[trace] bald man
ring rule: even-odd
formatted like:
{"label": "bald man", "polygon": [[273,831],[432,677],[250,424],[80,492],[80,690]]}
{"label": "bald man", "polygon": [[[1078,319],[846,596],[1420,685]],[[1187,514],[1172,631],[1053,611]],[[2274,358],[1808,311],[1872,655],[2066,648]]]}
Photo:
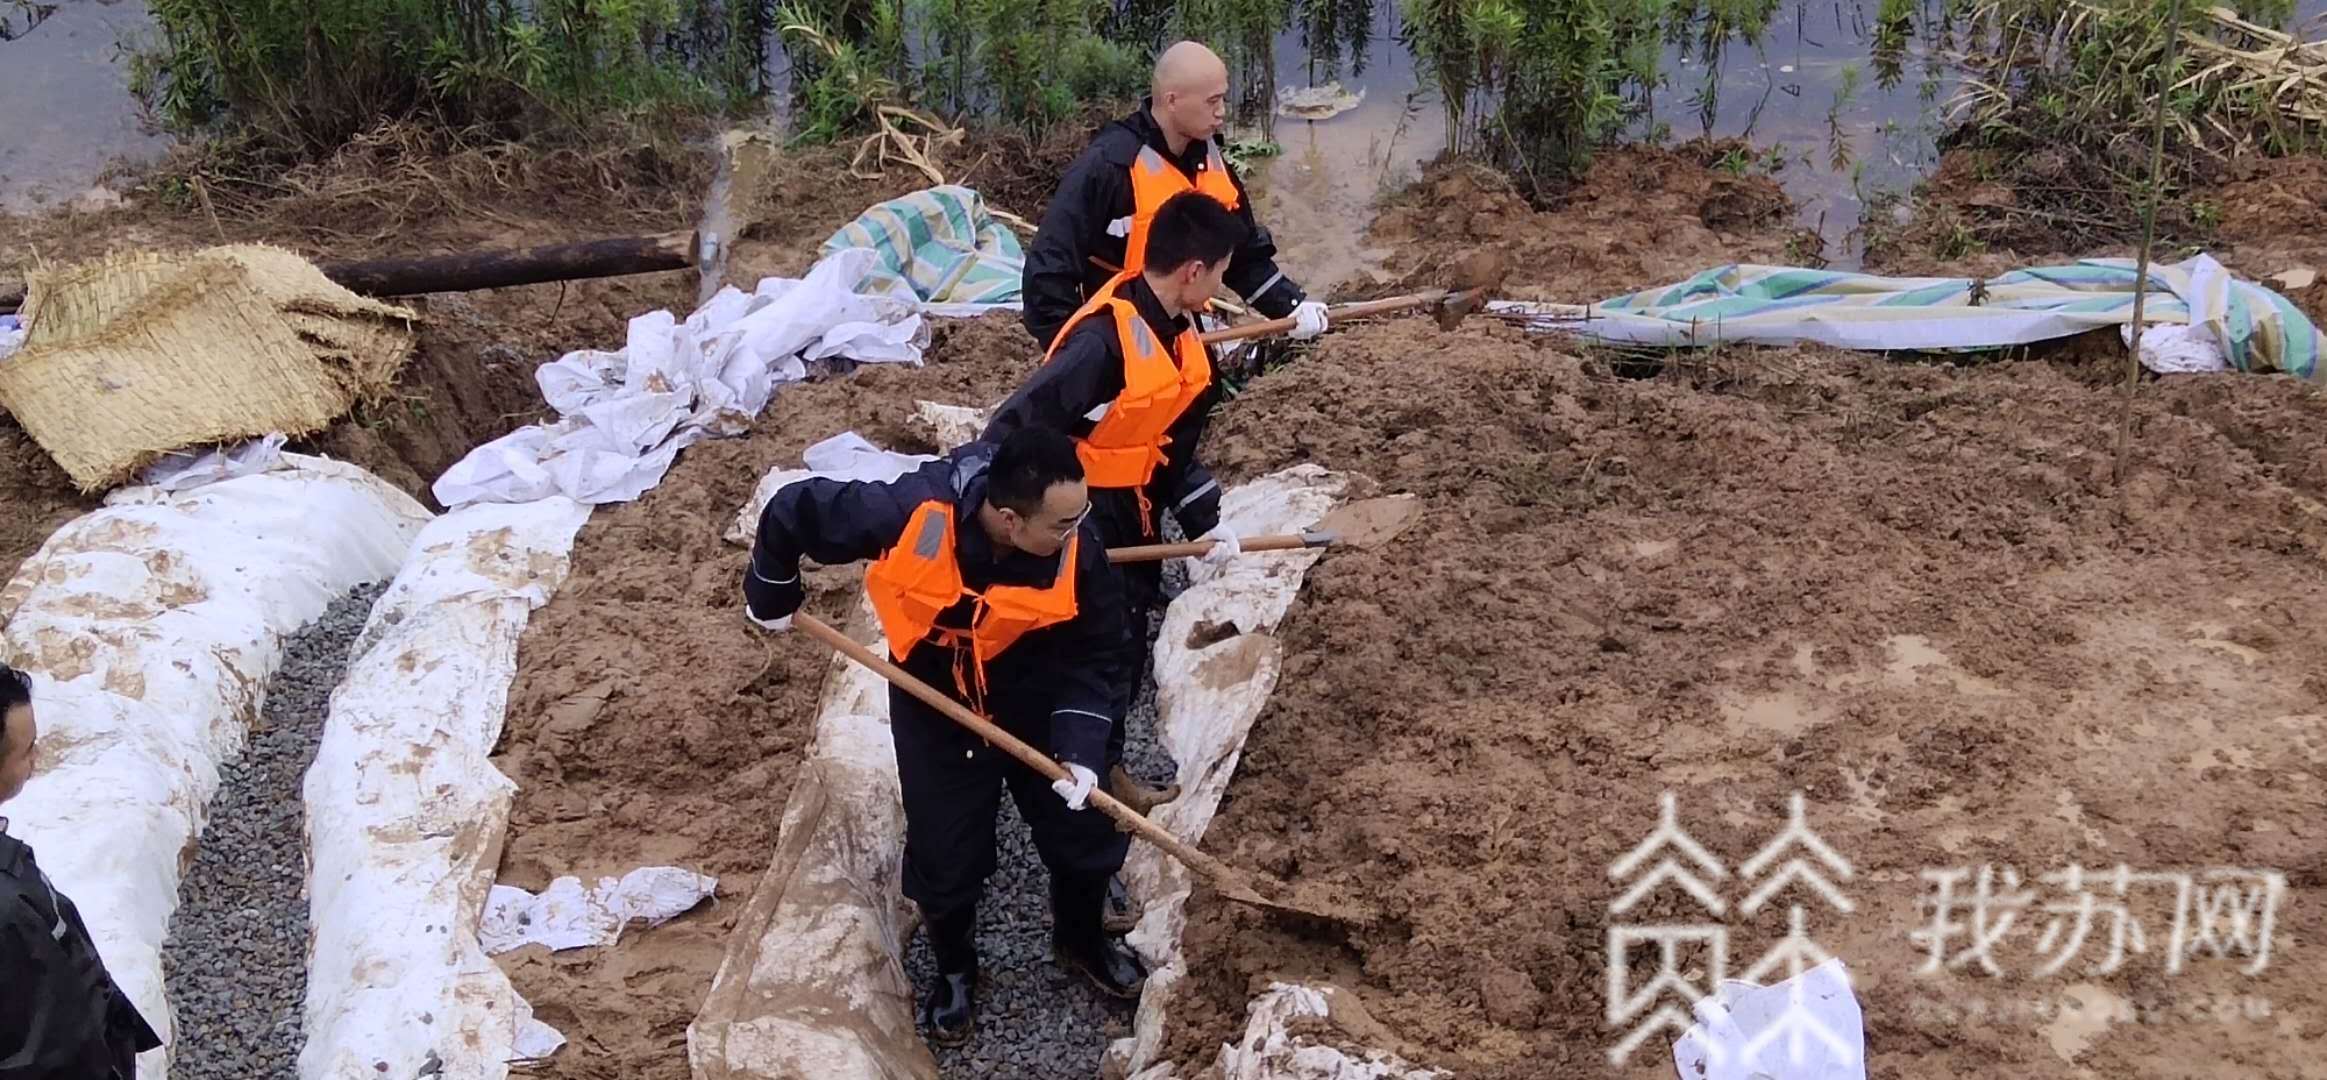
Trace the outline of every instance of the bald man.
{"label": "bald man", "polygon": [[1195,190],[1214,197],[1241,217],[1248,234],[1233,254],[1223,283],[1268,317],[1295,316],[1301,321],[1292,338],[1312,338],[1326,329],[1325,309],[1276,266],[1273,238],[1256,222],[1246,189],[1220,151],[1219,133],[1225,120],[1229,73],[1218,56],[1201,44],[1184,40],[1165,50],[1156,64],[1150,96],[1138,111],[1105,127],[1066,173],[1027,254],[1023,283],[1023,325],[1047,349],[1070,318],[1120,271],[1135,274],[1142,268],[1147,227],[1164,202],[1182,191]]}

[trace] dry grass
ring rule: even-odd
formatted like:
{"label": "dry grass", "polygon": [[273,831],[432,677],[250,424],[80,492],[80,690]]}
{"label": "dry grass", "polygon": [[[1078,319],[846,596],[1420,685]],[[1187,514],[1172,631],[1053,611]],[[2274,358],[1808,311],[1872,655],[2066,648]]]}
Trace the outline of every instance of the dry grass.
{"label": "dry grass", "polygon": [[447,132],[399,121],[354,138],[326,159],[277,170],[221,147],[180,151],[146,179],[165,197],[234,224],[264,221],[312,245],[346,253],[400,245],[443,221],[490,222],[521,232],[532,223],[502,211],[513,192],[526,193],[540,212],[581,215],[592,221],[647,229],[670,228],[691,221],[695,204],[673,205],[671,191],[704,191],[712,169],[709,153],[678,134],[611,133],[593,142],[511,142],[490,140],[477,131]]}

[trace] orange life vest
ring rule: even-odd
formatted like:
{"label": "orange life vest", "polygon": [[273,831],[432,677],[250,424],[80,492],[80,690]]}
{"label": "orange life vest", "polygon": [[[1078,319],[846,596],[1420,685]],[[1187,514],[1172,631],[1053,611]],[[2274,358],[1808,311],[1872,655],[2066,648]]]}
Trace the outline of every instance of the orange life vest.
{"label": "orange life vest", "polygon": [[1237,209],[1240,203],[1236,187],[1216,144],[1207,142],[1207,156],[1192,181],[1151,146],[1142,146],[1129,171],[1135,211],[1126,242],[1124,270],[1135,273],[1143,267],[1149,230],[1154,217],[1166,201],[1183,191],[1194,190],[1206,194],[1231,210]]}
{"label": "orange life vest", "polygon": [[[1075,588],[1079,532],[1069,538],[1061,553],[1057,579],[1045,587],[995,585],[979,593],[964,584],[956,558],[954,513],[951,504],[933,499],[917,507],[898,543],[867,569],[866,588],[895,660],[902,663],[924,639],[956,650],[955,682],[966,701],[982,713],[985,693],[984,665],[1029,632],[1073,619],[1077,611]],[[965,597],[976,598],[969,630],[937,626],[938,616]]]}
{"label": "orange life vest", "polygon": [[1124,361],[1124,387],[1088,435],[1076,443],[1087,483],[1095,488],[1128,488],[1138,494],[1144,523],[1150,512],[1144,489],[1165,457],[1169,428],[1197,402],[1213,381],[1208,350],[1193,324],[1179,335],[1168,353],[1134,303],[1116,294],[1135,274],[1128,271],[1112,279],[1063,326],[1045,357],[1047,363],[1079,322],[1104,312],[1110,314]]}

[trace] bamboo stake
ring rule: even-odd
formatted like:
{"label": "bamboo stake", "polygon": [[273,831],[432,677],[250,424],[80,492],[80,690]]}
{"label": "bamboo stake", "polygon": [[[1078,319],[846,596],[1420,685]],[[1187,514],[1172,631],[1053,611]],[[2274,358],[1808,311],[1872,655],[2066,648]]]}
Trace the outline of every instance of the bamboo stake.
{"label": "bamboo stake", "polygon": [[2128,370],[2117,436],[2112,481],[2118,490],[2120,517],[2126,517],[2125,477],[2130,429],[2140,371],[2140,347],[2157,208],[2162,191],[2163,146],[2170,98],[2164,81],[2170,78],[2180,34],[2183,0],[2171,0],[2165,52],[2159,68],[2160,84],[2155,113],[2149,183],[2143,214],[2143,234],[2137,260],[2135,291],[2128,356]]}

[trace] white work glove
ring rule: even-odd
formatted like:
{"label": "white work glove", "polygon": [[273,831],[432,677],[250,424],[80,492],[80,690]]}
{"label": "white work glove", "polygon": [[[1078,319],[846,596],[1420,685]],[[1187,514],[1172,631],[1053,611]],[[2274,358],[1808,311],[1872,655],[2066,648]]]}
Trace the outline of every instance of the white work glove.
{"label": "white work glove", "polygon": [[1098,779],[1097,774],[1084,766],[1071,763],[1063,763],[1072,779],[1054,781],[1051,786],[1053,791],[1059,795],[1072,810],[1082,810],[1089,795],[1096,787]]}
{"label": "white work glove", "polygon": [[1320,301],[1310,300],[1301,303],[1293,311],[1291,316],[1297,324],[1288,336],[1294,340],[1308,340],[1322,335],[1328,328],[1327,306]]}
{"label": "white work glove", "polygon": [[1212,541],[1212,546],[1198,558],[1203,564],[1217,568],[1224,565],[1242,552],[1241,544],[1236,532],[1221,524],[1198,539]]}
{"label": "white work glove", "polygon": [[770,633],[780,633],[788,631],[791,627],[792,621],[792,615],[785,615],[771,621],[762,620],[752,613],[748,604],[742,609],[748,623]]}

